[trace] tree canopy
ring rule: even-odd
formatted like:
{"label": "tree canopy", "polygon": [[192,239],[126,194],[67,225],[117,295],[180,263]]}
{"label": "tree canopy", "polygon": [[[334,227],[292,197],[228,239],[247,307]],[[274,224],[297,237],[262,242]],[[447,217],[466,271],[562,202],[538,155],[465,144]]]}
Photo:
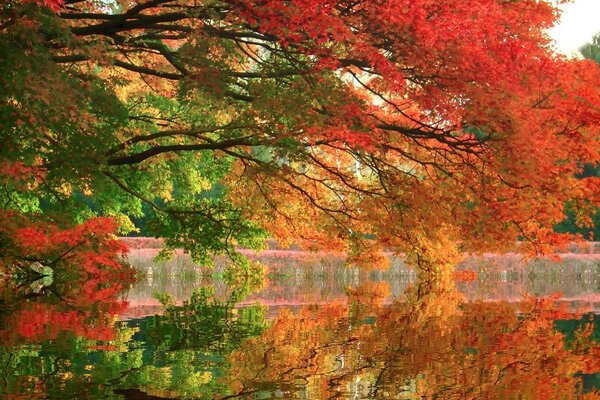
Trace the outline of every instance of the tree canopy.
{"label": "tree canopy", "polygon": [[579,224],[590,223],[589,215],[600,203],[597,177],[576,178],[586,164],[600,162],[598,137],[600,76],[595,62],[569,59],[555,53],[546,30],[555,23],[559,13],[552,1],[450,0],[446,1],[244,0],[38,1],[10,0],[0,5],[0,171],[4,186],[0,199],[4,208],[69,227],[98,215],[116,218],[123,233],[137,229],[133,221],[145,215],[149,234],[164,238],[168,248],[183,247],[200,261],[215,253],[232,253],[235,245],[258,247],[267,236],[282,242],[349,250],[357,261],[384,247],[420,255],[446,242],[466,251],[508,250],[521,238],[529,251],[542,253],[573,237],[555,234],[552,227],[563,219],[566,203]]}

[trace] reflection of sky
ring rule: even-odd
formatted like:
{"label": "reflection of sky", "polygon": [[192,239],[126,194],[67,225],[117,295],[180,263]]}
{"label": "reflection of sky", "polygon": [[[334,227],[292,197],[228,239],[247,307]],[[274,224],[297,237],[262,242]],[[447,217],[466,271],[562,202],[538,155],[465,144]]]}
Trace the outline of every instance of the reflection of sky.
{"label": "reflection of sky", "polygon": [[593,36],[600,31],[600,0],[573,0],[572,3],[561,6],[563,10],[560,23],[553,29],[549,32],[551,37],[556,40],[558,50],[566,54],[571,54],[577,51],[580,46],[590,41]]}

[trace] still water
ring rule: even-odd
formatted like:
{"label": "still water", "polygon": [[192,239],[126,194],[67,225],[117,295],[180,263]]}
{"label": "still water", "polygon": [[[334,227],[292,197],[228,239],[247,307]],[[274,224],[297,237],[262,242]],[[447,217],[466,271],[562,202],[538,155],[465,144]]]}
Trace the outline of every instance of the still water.
{"label": "still water", "polygon": [[458,280],[423,281],[396,259],[387,272],[345,268],[341,256],[310,253],[269,251],[258,257],[269,269],[266,281],[227,280],[226,263],[218,260],[215,270],[199,269],[183,254],[166,264],[152,263],[153,250],[134,250],[129,261],[144,273],[136,281],[129,277],[74,281],[56,276],[10,288],[13,297],[4,296],[0,313],[0,397],[8,399],[268,399],[272,398],[331,399],[537,399],[598,398],[593,391],[600,388],[600,329],[593,319],[600,310],[600,263],[595,256],[567,256],[561,264],[539,261],[525,264],[515,256],[470,258],[461,267],[479,272],[476,280],[457,274]]}

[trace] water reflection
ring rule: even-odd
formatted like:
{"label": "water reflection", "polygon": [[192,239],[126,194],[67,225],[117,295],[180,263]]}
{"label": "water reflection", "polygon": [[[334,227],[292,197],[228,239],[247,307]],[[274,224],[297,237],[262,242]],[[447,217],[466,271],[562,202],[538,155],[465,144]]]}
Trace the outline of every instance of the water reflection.
{"label": "water reflection", "polygon": [[127,304],[122,298],[122,292],[134,281],[131,272],[124,266],[123,270],[113,273],[91,274],[75,274],[57,270],[53,282],[38,289],[32,290],[31,282],[26,278],[16,278],[4,282],[2,306],[0,310],[0,370],[2,374],[0,381],[0,393],[7,398],[28,399],[39,398],[76,399],[88,385],[95,398],[104,398],[92,372],[97,368],[96,360],[109,356],[119,347],[127,333],[114,325],[118,315],[126,310]]}
{"label": "water reflection", "polygon": [[[600,398],[594,393],[600,370],[599,328],[593,325],[592,314],[582,314],[556,296],[509,298],[503,301],[478,298],[486,286],[495,286],[482,279],[458,290],[452,279],[415,280],[413,275],[394,270],[383,275],[339,269],[330,266],[315,274],[305,267],[301,280],[280,268],[280,275],[271,275],[269,287],[249,286],[238,279],[226,286],[218,273],[208,276],[180,274],[186,279],[154,275],[152,282],[142,280],[128,295],[135,307],[151,306],[137,318],[124,306],[119,293],[126,287],[124,280],[87,277],[85,281],[55,279],[38,291],[27,289],[6,302],[0,314],[0,394],[7,398],[91,399],[230,398],[266,398],[475,399],[531,399]],[[176,292],[157,294],[151,303],[145,298],[159,285],[177,287]],[[500,279],[496,281],[496,290],[503,285]]]}
{"label": "water reflection", "polygon": [[[279,392],[293,398],[476,398],[493,399],[497,398],[560,399],[583,395],[581,380],[577,373],[590,374],[598,371],[599,349],[590,339],[592,325],[584,325],[569,333],[572,337],[568,340],[554,328],[556,320],[573,318],[573,314],[555,307],[553,299],[528,298],[517,304],[502,302],[480,302],[462,303],[453,310],[448,307],[444,298],[426,298],[424,303],[396,302],[386,306],[360,301],[317,307],[306,307],[297,313],[281,312],[265,333],[244,343],[231,357],[233,367],[227,383],[241,397],[256,391],[268,392],[268,397],[276,397]],[[359,287],[357,295],[373,299],[373,288],[368,288],[365,294]]]}

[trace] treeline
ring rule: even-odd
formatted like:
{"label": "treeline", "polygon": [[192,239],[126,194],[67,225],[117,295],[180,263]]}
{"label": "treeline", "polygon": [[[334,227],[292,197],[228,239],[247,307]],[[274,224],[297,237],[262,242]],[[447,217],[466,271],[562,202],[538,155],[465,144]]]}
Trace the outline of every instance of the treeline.
{"label": "treeline", "polygon": [[[577,222],[576,213],[568,208],[567,204],[567,217],[559,224],[555,225],[555,230],[559,233],[576,233],[581,234],[586,240],[598,240],[600,237],[600,209],[592,217],[592,224],[589,226],[583,226]],[[600,65],[600,32],[594,36],[590,42],[580,47],[579,51],[584,58],[595,62]],[[600,165],[590,163],[585,165],[579,178],[594,177],[600,177]]]}

